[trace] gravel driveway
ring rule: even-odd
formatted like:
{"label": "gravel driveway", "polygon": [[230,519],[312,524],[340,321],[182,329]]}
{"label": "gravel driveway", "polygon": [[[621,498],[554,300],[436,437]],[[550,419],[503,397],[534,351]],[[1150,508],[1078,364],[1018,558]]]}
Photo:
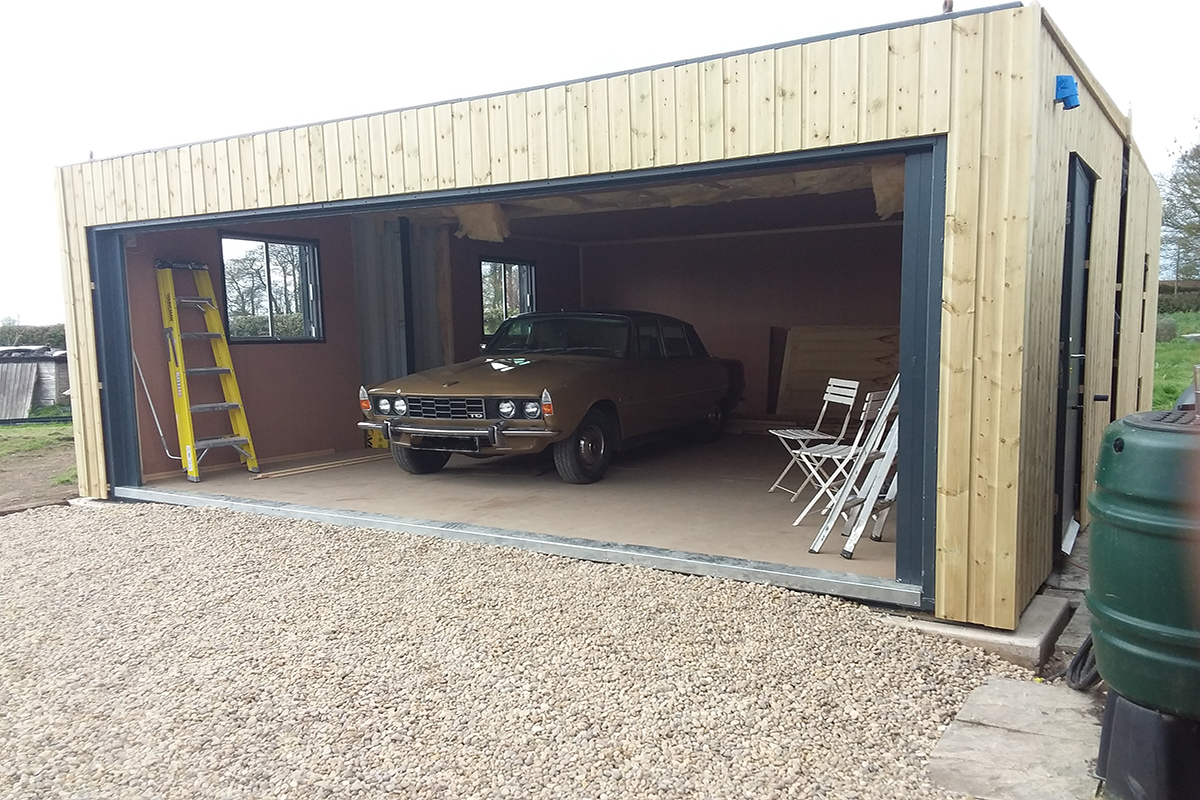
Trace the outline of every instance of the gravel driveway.
{"label": "gravel driveway", "polygon": [[412,536],[211,510],[107,503],[47,508],[0,518],[0,797],[222,797],[534,797],[579,798],[706,797],[905,798],[950,797],[930,785],[922,766],[941,732],[969,692],[990,675],[1029,676],[1026,672],[976,650],[876,622],[875,612],[857,604],[766,587]]}

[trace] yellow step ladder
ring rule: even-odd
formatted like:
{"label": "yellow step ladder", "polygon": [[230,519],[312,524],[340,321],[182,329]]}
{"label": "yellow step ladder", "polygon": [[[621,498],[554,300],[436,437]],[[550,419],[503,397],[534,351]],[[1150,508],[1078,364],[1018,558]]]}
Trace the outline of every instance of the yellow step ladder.
{"label": "yellow step ladder", "polygon": [[[172,393],[180,445],[181,462],[190,481],[200,481],[199,463],[209,448],[230,447],[237,451],[250,472],[260,472],[221,316],[216,304],[212,282],[206,264],[157,260],[155,264],[162,316],[173,389]],[[206,412],[228,412],[233,434],[197,440],[192,415]],[[223,402],[193,404],[190,399],[189,378],[219,376],[224,398]],[[207,340],[211,345],[215,366],[186,368],[183,343],[190,340]],[[181,306],[196,307],[203,313],[205,331],[181,331],[179,310]],[[176,293],[175,276],[176,271],[189,271],[194,279],[196,296],[181,296]]]}

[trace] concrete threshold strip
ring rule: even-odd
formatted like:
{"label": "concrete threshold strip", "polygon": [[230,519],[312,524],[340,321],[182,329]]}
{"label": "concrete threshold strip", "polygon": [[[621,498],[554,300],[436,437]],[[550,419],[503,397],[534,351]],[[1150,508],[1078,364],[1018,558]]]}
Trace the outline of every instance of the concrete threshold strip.
{"label": "concrete threshold strip", "polygon": [[914,609],[921,607],[920,587],[875,577],[838,573],[825,570],[637,545],[619,544],[589,539],[565,537],[465,524],[416,519],[280,502],[247,499],[223,495],[185,492],[143,487],[115,487],[112,494],[118,499],[200,507],[211,507],[346,526],[429,535],[447,539],[513,547],[541,553],[601,562],[641,566],[679,573],[714,577],[780,586],[786,588]]}

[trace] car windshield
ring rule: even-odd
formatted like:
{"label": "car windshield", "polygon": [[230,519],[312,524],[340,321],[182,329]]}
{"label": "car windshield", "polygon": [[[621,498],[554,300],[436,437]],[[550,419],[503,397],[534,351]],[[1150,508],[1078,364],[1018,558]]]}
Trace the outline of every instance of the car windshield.
{"label": "car windshield", "polygon": [[564,315],[532,318],[513,318],[503,323],[485,349],[484,354],[490,356],[532,353],[573,353],[614,358],[625,358],[629,351],[630,323],[627,319]]}

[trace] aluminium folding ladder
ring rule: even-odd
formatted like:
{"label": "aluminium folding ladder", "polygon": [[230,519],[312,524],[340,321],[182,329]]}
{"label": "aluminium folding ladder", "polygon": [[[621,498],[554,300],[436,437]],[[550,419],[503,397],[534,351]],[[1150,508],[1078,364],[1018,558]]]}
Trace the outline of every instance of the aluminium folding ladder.
{"label": "aluminium folding ladder", "polygon": [[[189,481],[200,481],[199,463],[209,448],[232,447],[250,472],[259,473],[258,462],[250,432],[220,313],[216,305],[212,282],[206,264],[157,260],[155,265],[172,385],[172,395],[179,438],[181,461]],[[195,438],[193,415],[208,412],[227,412],[232,428],[232,434],[200,439]],[[219,376],[224,402],[192,404],[190,397],[189,378]],[[186,367],[183,343],[191,340],[208,340],[216,366]],[[180,307],[195,307],[202,312],[205,324],[204,331],[183,331],[180,327]],[[194,277],[196,296],[181,296],[176,293],[175,276],[176,271],[187,271]]]}

